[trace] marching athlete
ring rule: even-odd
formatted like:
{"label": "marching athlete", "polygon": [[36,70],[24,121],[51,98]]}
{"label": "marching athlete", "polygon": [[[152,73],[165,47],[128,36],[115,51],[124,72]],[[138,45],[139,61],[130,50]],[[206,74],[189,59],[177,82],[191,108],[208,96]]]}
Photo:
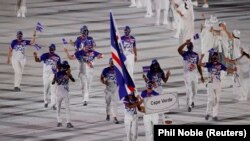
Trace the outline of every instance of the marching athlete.
{"label": "marching athlete", "polygon": [[106,120],[109,121],[110,119],[110,112],[111,110],[114,120],[115,124],[119,124],[119,121],[117,119],[117,113],[118,113],[117,109],[118,93],[117,88],[116,77],[115,73],[114,66],[112,58],[110,58],[109,63],[110,66],[104,69],[103,70],[100,79],[102,83],[106,85],[105,93],[106,107],[106,111],[107,115]]}
{"label": "marching athlete", "polygon": [[124,120],[125,128],[127,136],[127,141],[135,141],[137,140],[138,128],[138,123],[137,108],[141,105],[142,101],[140,101],[140,98],[136,97],[135,97],[134,93],[132,93],[123,98],[123,102],[125,106],[124,117],[125,115]]}
{"label": "marching athlete", "polygon": [[34,58],[36,62],[43,62],[43,76],[44,94],[44,107],[47,108],[48,106],[49,96],[49,92],[51,95],[51,99],[52,109],[56,110],[56,104],[55,89],[55,85],[52,85],[52,80],[53,82],[54,75],[56,72],[57,68],[60,64],[61,63],[60,56],[55,53],[56,48],[55,44],[51,44],[49,47],[49,52],[42,54],[39,59],[37,53],[38,52],[34,52]]}
{"label": "marching athlete", "polygon": [[[153,141],[153,135],[154,125],[160,124],[159,123],[159,114],[157,113],[153,113],[155,114],[150,114],[146,115],[146,114],[143,116],[145,132],[146,136],[146,141]],[[141,96],[143,102],[144,97],[145,98],[159,95],[159,93],[155,92],[153,89],[153,83],[155,82],[151,81],[148,81],[147,84],[147,89],[142,91],[140,96]]]}
{"label": "marching athlete", "polygon": [[[201,77],[201,80],[204,84],[204,79],[202,73],[201,67],[198,65],[199,61],[199,57],[197,53],[193,51],[193,43],[188,40],[185,43],[180,46],[179,46],[178,50],[179,54],[183,57],[184,69],[184,80],[186,88],[187,101],[188,111],[191,112],[191,110],[194,106],[194,102],[195,96],[197,93],[198,82],[197,71],[197,69]],[[186,45],[187,47],[187,51],[183,51],[183,50]]]}
{"label": "marching athlete", "polygon": [[125,64],[128,71],[132,79],[133,79],[134,67],[134,65],[137,60],[137,56],[136,39],[132,36],[130,34],[131,30],[129,26],[125,26],[124,31],[124,33],[125,35],[121,37],[122,42],[124,49],[123,48],[124,52],[124,53],[126,57],[126,59]]}
{"label": "marching athlete", "polygon": [[[93,76],[94,68],[94,66],[93,68],[95,58],[99,59],[103,57],[103,55],[102,54],[98,52],[93,50],[93,48],[86,48],[88,49],[83,48],[83,49],[76,52],[72,55],[71,56],[66,48],[64,48],[64,50],[67,55],[67,57],[71,60],[77,59],[79,64],[78,65],[79,74],[78,77],[80,78],[81,86],[83,97],[83,106],[87,106],[89,99],[90,88],[91,86]],[[94,42],[87,42],[83,43],[86,44],[83,46],[92,46],[92,43]]]}
{"label": "marching athlete", "polygon": [[94,41],[93,37],[89,36],[89,31],[87,26],[85,24],[80,30],[81,35],[77,37],[77,38],[74,43],[71,39],[70,41],[71,45],[73,45],[75,47],[76,51],[78,51],[85,47],[84,45],[86,45],[86,42],[92,42],[92,46],[90,47],[94,48],[96,45],[95,41]]}
{"label": "marching athlete", "polygon": [[187,40],[191,39],[192,41],[194,34],[194,17],[193,6],[191,0],[183,0],[183,2],[182,4],[178,6],[177,11],[177,12],[180,16],[181,18],[180,23],[181,21],[180,25],[181,27],[180,34],[180,44],[182,44],[186,42],[186,40]]}
{"label": "marching athlete", "polygon": [[7,64],[11,64],[9,63],[12,62],[12,64],[14,71],[15,76],[14,77],[14,91],[18,92],[21,91],[20,86],[21,81],[24,68],[24,67],[26,63],[25,49],[27,45],[34,45],[35,43],[36,31],[34,31],[34,32],[32,40],[27,40],[23,39],[23,33],[22,31],[18,31],[16,37],[17,35],[17,39],[13,40],[10,45],[8,52],[8,55]]}
{"label": "marching athlete", "polygon": [[62,125],[62,120],[60,115],[61,113],[61,105],[63,100],[65,101],[66,113],[66,118],[67,128],[71,128],[75,127],[71,124],[70,117],[70,108],[69,83],[69,79],[73,82],[75,82],[75,80],[72,76],[71,73],[70,66],[67,61],[63,61],[61,65],[59,66],[59,70],[55,75],[52,83],[54,86],[55,82],[56,84],[57,107],[57,118],[58,124],[57,122],[57,127],[61,127]]}
{"label": "marching athlete", "polygon": [[143,73],[143,79],[146,81],[144,82],[153,81],[154,85],[154,89],[157,93],[161,94],[163,93],[162,82],[161,83],[162,79],[165,84],[168,80],[170,75],[171,74],[169,70],[167,71],[166,76],[163,70],[161,69],[160,65],[156,59],[153,59],[152,62],[151,66],[150,64],[150,69],[147,74],[147,75],[146,77]]}
{"label": "marching athlete", "polygon": [[218,115],[219,105],[221,90],[221,70],[229,72],[227,73],[232,73],[236,71],[238,69],[234,68],[228,68],[219,62],[218,61],[218,53],[216,52],[212,54],[211,58],[211,62],[204,63],[200,63],[201,66],[207,68],[209,73],[209,81],[207,85],[207,91],[208,97],[206,114],[205,119],[208,120],[211,115],[213,119],[213,120],[218,121]]}

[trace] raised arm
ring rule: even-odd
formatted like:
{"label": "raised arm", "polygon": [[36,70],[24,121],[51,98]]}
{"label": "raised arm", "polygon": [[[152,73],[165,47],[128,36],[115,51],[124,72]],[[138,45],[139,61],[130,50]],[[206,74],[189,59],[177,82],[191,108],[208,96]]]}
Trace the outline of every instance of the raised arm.
{"label": "raised arm", "polygon": [[72,60],[76,59],[74,55],[70,55],[67,49],[68,48],[64,48],[64,52],[65,52],[68,58],[68,59]]}
{"label": "raised arm", "polygon": [[178,47],[178,53],[181,55],[183,55],[184,51],[183,50],[186,45],[191,41],[189,40],[187,40],[187,41]]}
{"label": "raised arm", "polygon": [[171,74],[170,70],[169,69],[166,74],[166,76],[164,76],[163,80],[165,84],[167,82]]}

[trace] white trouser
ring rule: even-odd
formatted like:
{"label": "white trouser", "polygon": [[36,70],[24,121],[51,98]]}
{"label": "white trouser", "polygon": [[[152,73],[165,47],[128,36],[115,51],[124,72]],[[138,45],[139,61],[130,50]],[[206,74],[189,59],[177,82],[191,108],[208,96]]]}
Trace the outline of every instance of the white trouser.
{"label": "white trouser", "polygon": [[146,141],[153,141],[153,137],[154,125],[160,124],[159,123],[159,114],[158,113],[146,115],[143,116],[144,124],[146,139]]}
{"label": "white trouser", "polygon": [[221,84],[220,82],[217,82],[213,83],[208,83],[207,88],[208,97],[207,106],[206,115],[212,115],[212,117],[217,117],[218,113],[219,105],[221,90]]}
{"label": "white trouser", "polygon": [[180,25],[181,18],[179,14],[178,14],[176,10],[173,10],[174,20],[174,21],[176,28],[176,32],[175,36],[178,37],[180,36],[181,28],[181,23]]}
{"label": "white trouser", "polygon": [[[53,86],[52,83],[52,82],[54,78],[54,74],[43,74],[43,78],[44,92],[44,103],[47,104],[49,100],[50,99],[51,101],[52,106],[54,106],[56,103],[56,97],[55,95],[56,91],[56,87],[55,83]],[[50,98],[49,99],[49,93],[51,94]]]}
{"label": "white trouser", "polygon": [[155,1],[156,7],[156,25],[159,25],[160,24],[161,10],[161,9],[165,10],[163,12],[163,24],[168,24],[168,19],[167,19],[168,17],[169,3],[170,5],[169,0],[157,0]]}
{"label": "white trouser", "polygon": [[93,77],[93,68],[89,68],[88,72],[87,74],[79,73],[80,83],[81,83],[81,87],[83,98],[83,102],[85,101],[89,101],[89,97],[90,89]]}
{"label": "white trouser", "polygon": [[131,55],[126,55],[126,59],[125,64],[129,74],[130,74],[130,75],[133,81],[134,79],[133,80],[134,66],[134,54],[129,54]]}
{"label": "white trouser", "polygon": [[[193,38],[194,32],[194,28],[192,27],[193,28],[188,28],[184,26],[184,28],[182,24],[180,30],[179,43],[180,45],[186,42],[187,40],[191,39],[191,41],[192,43],[194,39]],[[192,24],[191,22],[190,24]]]}
{"label": "white trouser", "polygon": [[106,107],[106,111],[107,115],[110,115],[111,111],[114,118],[115,117],[116,117],[118,112],[117,109],[117,103],[118,99],[117,86],[112,86],[112,88],[109,88],[109,87],[105,89],[105,93]]}
{"label": "white trouser", "polygon": [[24,69],[25,63],[26,65],[26,58],[21,60],[17,60],[13,58],[12,59],[12,66],[14,70],[14,87],[20,87],[20,83],[21,83],[22,76]]}
{"label": "white trouser", "polygon": [[64,87],[63,85],[58,85],[56,89],[57,103],[57,120],[58,122],[62,122],[61,115],[60,116],[61,112],[61,107],[63,99],[65,103],[66,113],[66,119],[67,121],[65,122],[69,123],[70,121],[70,102],[69,97],[70,97],[68,92]]}
{"label": "white trouser", "polygon": [[194,102],[195,95],[197,94],[197,90],[198,78],[196,72],[185,72],[184,75],[184,80],[186,88],[187,104],[188,107],[191,107],[192,102]]}
{"label": "white trouser", "polygon": [[146,15],[153,15],[152,9],[152,5],[151,0],[145,0],[146,2],[145,1],[146,5]]}
{"label": "white trouser", "polygon": [[26,0],[18,0],[20,1],[20,5],[18,6],[17,7],[17,13],[23,15],[21,16],[25,16],[25,14],[27,11],[26,4]]}
{"label": "white trouser", "polygon": [[138,118],[136,114],[132,115],[128,113],[125,113],[124,121],[126,133],[127,135],[127,141],[135,141],[137,140],[138,124]]}
{"label": "white trouser", "polygon": [[[244,77],[240,73],[238,78],[234,78],[233,76],[233,90],[234,94],[238,95],[239,96],[239,100],[241,100],[246,101],[248,97],[249,89],[250,85],[249,87],[250,80],[249,76]],[[235,79],[236,81],[236,82],[234,81]]]}

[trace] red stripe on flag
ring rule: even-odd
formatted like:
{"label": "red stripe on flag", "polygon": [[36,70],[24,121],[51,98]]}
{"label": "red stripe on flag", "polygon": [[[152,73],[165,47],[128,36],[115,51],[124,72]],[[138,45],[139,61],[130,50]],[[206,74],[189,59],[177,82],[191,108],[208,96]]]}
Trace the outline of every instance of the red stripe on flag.
{"label": "red stripe on flag", "polygon": [[136,91],[135,90],[135,88],[131,86],[128,86],[128,89],[132,92]]}
{"label": "red stripe on flag", "polygon": [[118,63],[121,68],[122,66],[122,65],[120,60],[112,51],[112,58]]}

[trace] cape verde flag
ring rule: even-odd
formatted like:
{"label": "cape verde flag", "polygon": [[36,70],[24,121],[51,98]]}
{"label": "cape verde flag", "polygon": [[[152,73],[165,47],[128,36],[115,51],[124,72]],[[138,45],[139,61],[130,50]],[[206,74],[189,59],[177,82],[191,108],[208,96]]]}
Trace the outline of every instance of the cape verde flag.
{"label": "cape verde flag", "polygon": [[115,20],[113,17],[113,15],[111,11],[110,14],[110,31],[111,49],[112,57],[114,65],[116,76],[117,83],[119,88],[119,95],[120,99],[121,99],[129,94],[133,93],[135,91],[135,87],[134,83],[125,66],[124,62],[126,59],[125,55],[123,54],[123,50],[122,46],[121,37],[118,30]]}

